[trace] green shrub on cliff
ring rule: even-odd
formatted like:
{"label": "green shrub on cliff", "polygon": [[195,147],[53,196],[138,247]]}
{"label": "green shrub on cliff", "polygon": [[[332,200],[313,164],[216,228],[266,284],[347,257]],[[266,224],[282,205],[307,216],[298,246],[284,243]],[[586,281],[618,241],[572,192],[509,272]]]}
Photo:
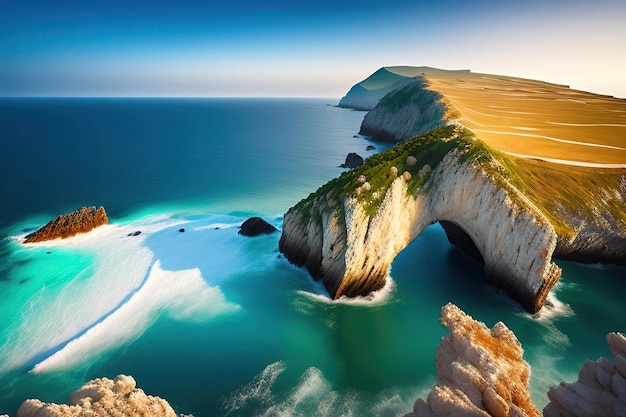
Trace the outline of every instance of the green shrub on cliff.
{"label": "green shrub on cliff", "polygon": [[[420,175],[420,170],[428,165],[432,171],[446,154],[455,147],[463,148],[473,140],[471,132],[456,126],[450,125],[435,129],[427,133],[410,139],[387,150],[365,160],[364,164],[353,170],[344,172],[338,177],[328,182],[295,206],[300,213],[303,222],[310,222],[314,203],[319,203],[325,199],[326,204],[336,204],[339,211],[343,205],[338,203],[345,197],[353,197],[362,202],[367,214],[373,217],[384,198],[388,188],[397,177],[405,172],[410,174],[408,193],[415,193],[430,178],[430,172]],[[417,162],[412,165],[407,165],[407,159],[411,155]],[[369,187],[360,182],[358,178],[364,178]]]}

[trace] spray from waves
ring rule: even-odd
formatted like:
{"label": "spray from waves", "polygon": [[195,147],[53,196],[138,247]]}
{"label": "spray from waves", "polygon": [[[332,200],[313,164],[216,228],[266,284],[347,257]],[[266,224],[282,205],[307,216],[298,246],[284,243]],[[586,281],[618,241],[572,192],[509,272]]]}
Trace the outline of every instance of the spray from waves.
{"label": "spray from waves", "polygon": [[331,382],[327,380],[320,369],[313,367],[308,368],[293,385],[293,389],[287,391],[280,395],[274,393],[277,380],[286,371],[286,365],[280,361],[269,365],[249,383],[237,390],[222,402],[221,409],[225,412],[224,416],[247,416],[252,415],[268,417],[348,417],[359,416],[394,417],[411,411],[415,400],[419,396],[424,397],[430,390],[435,381],[428,380],[423,388],[392,388],[376,394],[350,390],[342,391],[333,389]]}
{"label": "spray from waves", "polygon": [[161,268],[158,259],[153,265],[145,282],[128,300],[100,321],[91,326],[57,352],[35,365],[32,372],[36,373],[69,368],[114,347],[140,336],[143,332],[158,316],[158,312],[164,312],[173,319],[202,321],[221,314],[237,311],[241,307],[228,302],[219,287],[209,287],[202,277],[198,269],[179,271],[166,271]]}
{"label": "spray from waves", "polygon": [[232,413],[245,408],[251,405],[267,405],[274,401],[274,395],[272,392],[272,387],[279,375],[285,371],[286,367],[282,361],[278,361],[269,365],[249,383],[235,391],[229,398],[223,400],[220,407],[226,412],[226,416]]}
{"label": "spray from waves", "polygon": [[311,291],[300,290],[296,291],[298,294],[316,302],[332,305],[344,305],[364,307],[373,307],[385,305],[391,300],[396,290],[396,285],[392,278],[388,275],[386,279],[384,287],[365,296],[359,296],[351,298],[343,296],[335,300],[331,298],[321,282],[310,280],[313,287]]}
{"label": "spray from waves", "polygon": [[556,318],[575,316],[574,310],[567,304],[560,301],[555,294],[555,290],[557,290],[561,284],[558,284],[553,290],[549,292],[543,307],[536,313],[532,315],[533,318],[541,322],[550,322]]}

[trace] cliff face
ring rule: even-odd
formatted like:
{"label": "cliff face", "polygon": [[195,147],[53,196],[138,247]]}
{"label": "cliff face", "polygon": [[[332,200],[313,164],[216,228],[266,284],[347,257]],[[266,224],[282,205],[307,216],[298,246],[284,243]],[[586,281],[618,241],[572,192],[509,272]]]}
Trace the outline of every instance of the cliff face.
{"label": "cliff face", "polygon": [[440,322],[450,330],[450,334],[442,338],[437,350],[436,368],[437,372],[437,384],[429,394],[426,401],[420,398],[415,402],[413,412],[405,416],[409,417],[463,416],[526,417],[539,417],[542,413],[532,404],[528,388],[530,368],[523,358],[523,349],[514,334],[502,322],[496,323],[491,330],[484,324],[474,320],[453,304],[448,304],[441,309]]}
{"label": "cliff face", "polygon": [[104,208],[101,206],[97,208],[93,206],[91,207],[83,207],[73,212],[60,215],[36,231],[26,236],[24,243],[31,243],[52,240],[58,238],[67,238],[80,233],[86,233],[97,227],[108,223],[108,218]]}
{"label": "cliff face", "polygon": [[437,92],[426,89],[426,84],[422,76],[407,80],[401,84],[397,83],[392,86],[394,90],[383,97],[373,109],[366,114],[360,128],[360,134],[372,137],[378,140],[397,142],[432,130],[445,124],[446,107],[441,103],[442,96]]}
{"label": "cliff face", "polygon": [[69,405],[48,403],[33,399],[26,400],[17,411],[17,417],[77,417],[81,416],[104,417],[114,416],[125,417],[137,416],[154,417],[176,417],[177,415],[168,403],[161,398],[147,395],[140,389],[136,388],[136,382],[131,376],[119,375],[113,380],[106,378],[98,378],[89,382],[70,395]]}
{"label": "cliff face", "polygon": [[408,77],[394,73],[385,68],[381,68],[365,80],[353,86],[346,95],[340,101],[338,106],[358,110],[372,110],[385,95],[399,87],[402,83],[407,81]]}
{"label": "cliff face", "polygon": [[531,312],[535,312],[542,306],[549,291],[560,276],[560,269],[550,260],[556,246],[557,236],[552,226],[532,204],[507,183],[499,172],[498,162],[460,127],[446,126],[421,137],[415,138],[370,159],[362,166],[332,181],[288,211],[284,218],[280,249],[291,262],[305,266],[314,277],[322,281],[332,297],[365,295],[384,286],[389,267],[397,254],[431,224],[442,221],[462,235],[469,237],[482,256],[488,283],[504,290]]}
{"label": "cliff face", "polygon": [[578,381],[571,383],[562,383],[548,392],[548,396],[551,401],[543,410],[545,417],[581,417],[622,416],[626,415],[626,337],[618,333],[609,333],[606,338],[613,357],[613,363],[603,357],[594,362],[589,360],[585,362],[579,373]]}

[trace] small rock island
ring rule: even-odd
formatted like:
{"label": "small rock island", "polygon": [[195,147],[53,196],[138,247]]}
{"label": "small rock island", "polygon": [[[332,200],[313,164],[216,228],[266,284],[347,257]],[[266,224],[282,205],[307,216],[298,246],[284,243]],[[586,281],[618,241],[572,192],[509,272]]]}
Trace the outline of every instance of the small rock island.
{"label": "small rock island", "polygon": [[109,222],[105,209],[101,206],[97,208],[94,206],[89,207],[84,207],[69,213],[59,215],[44,226],[25,237],[24,243],[32,243],[46,241],[60,238],[64,239],[82,233],[86,233],[96,228]]}

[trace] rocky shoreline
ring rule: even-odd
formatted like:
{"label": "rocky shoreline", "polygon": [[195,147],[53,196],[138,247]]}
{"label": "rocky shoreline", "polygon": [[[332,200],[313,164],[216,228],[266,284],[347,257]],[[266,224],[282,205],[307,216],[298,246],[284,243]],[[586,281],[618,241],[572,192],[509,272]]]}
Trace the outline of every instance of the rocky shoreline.
{"label": "rocky shoreline", "polygon": [[[425,399],[417,398],[413,409],[405,417],[475,416],[480,417],[538,417],[543,415],[530,399],[529,378],[531,370],[523,358],[523,349],[513,332],[502,322],[498,322],[490,329],[485,324],[475,320],[453,304],[449,303],[441,308],[440,322],[451,331],[442,338],[436,353],[437,383]],[[551,402],[542,410],[545,417],[623,416],[626,412],[626,337],[619,333],[609,333],[606,338],[613,356],[613,361],[602,358],[594,362],[588,360],[581,368],[577,382],[562,383],[548,392]],[[121,416],[186,417],[176,413],[166,400],[146,394],[136,386],[135,380],[130,376],[120,375],[114,379],[98,378],[90,381],[71,394],[67,404],[46,403],[35,399],[26,400],[17,411],[17,417],[90,417]]]}
{"label": "rocky shoreline", "polygon": [[59,215],[48,223],[34,232],[27,235],[24,240],[24,243],[33,243],[57,239],[58,238],[65,239],[83,233],[87,233],[95,228],[108,223],[109,219],[103,206],[98,207],[93,206],[89,207],[84,207],[69,213]]}
{"label": "rocky shoreline", "polygon": [[361,131],[383,140],[404,141],[399,145],[371,158],[355,170],[329,182],[290,209],[284,218],[280,249],[292,263],[306,267],[312,276],[322,282],[332,297],[365,295],[382,287],[389,267],[397,254],[431,224],[441,222],[450,241],[483,263],[488,284],[503,290],[530,312],[538,311],[562,272],[553,259],[566,259],[580,262],[626,264],[626,199],[623,187],[626,170],[559,166],[531,159],[516,159],[486,145],[464,126],[457,109],[428,82],[433,73],[446,83],[462,76],[461,85],[480,78],[483,74],[437,70],[425,67],[384,67],[353,87],[341,101],[339,106],[370,109],[363,121]]}

